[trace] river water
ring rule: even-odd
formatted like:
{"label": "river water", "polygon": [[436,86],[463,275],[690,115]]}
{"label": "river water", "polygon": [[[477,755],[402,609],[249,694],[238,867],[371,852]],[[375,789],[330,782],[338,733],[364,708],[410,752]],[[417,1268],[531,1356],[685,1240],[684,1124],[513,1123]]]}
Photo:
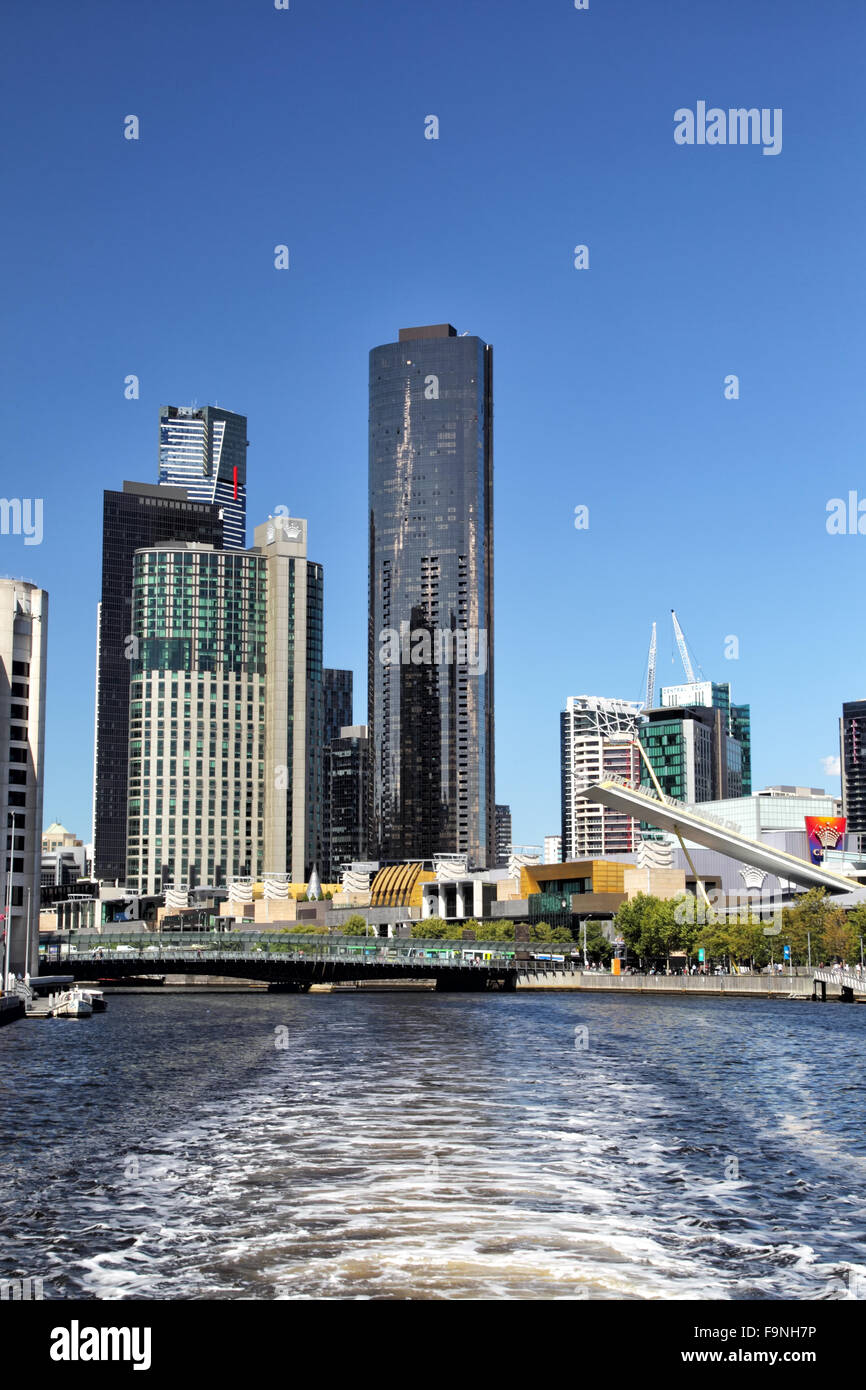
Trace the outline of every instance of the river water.
{"label": "river water", "polygon": [[791,1001],[529,995],[357,994],[282,996],[111,995],[107,1013],[85,1020],[19,1022],[0,1032],[0,1277],[42,1277],[46,1298],[804,1299],[866,1297],[866,1007]]}

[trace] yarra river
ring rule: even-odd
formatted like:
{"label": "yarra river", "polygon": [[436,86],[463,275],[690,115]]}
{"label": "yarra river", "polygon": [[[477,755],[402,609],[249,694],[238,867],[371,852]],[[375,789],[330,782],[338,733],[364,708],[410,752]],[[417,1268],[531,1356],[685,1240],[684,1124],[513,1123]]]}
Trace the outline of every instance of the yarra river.
{"label": "yarra river", "polygon": [[109,996],[108,1012],[84,1021],[17,1022],[0,1031],[0,1276],[43,1278],[45,1298],[272,1299],[305,1298],[810,1299],[866,1296],[866,1007],[772,1000],[516,994],[163,995]]}

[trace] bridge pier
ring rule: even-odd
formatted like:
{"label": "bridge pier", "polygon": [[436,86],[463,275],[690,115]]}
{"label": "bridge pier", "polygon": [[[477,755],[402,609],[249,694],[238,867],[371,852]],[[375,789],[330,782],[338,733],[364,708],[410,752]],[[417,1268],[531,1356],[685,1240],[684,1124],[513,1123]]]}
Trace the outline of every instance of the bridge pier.
{"label": "bridge pier", "polygon": [[[813,992],[811,997],[813,1001],[826,1002],[826,983],[822,980],[815,979],[813,982]],[[816,992],[820,989],[820,995]]]}
{"label": "bridge pier", "polygon": [[842,984],[840,1002],[845,1003],[854,1003],[855,1001],[854,992],[852,988]]}

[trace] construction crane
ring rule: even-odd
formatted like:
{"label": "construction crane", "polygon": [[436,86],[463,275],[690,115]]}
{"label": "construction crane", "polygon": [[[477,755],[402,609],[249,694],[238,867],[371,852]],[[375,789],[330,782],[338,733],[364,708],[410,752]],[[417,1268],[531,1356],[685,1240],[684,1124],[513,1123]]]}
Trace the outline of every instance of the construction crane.
{"label": "construction crane", "polygon": [[648,657],[645,709],[653,709],[654,701],[654,689],[656,666],[656,654],[657,646],[656,623],[653,621],[651,639]]}
{"label": "construction crane", "polygon": [[685,641],[684,635],[681,628],[674,610],[671,611],[675,636],[687,679],[688,684],[696,684],[696,679]]}

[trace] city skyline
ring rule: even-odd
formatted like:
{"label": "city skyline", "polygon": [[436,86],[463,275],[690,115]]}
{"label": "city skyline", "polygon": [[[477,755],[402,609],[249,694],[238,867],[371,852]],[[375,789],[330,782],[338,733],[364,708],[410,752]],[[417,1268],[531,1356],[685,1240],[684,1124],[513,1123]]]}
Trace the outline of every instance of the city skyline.
{"label": "city skyline", "polygon": [[[814,126],[813,103],[840,112],[854,141],[864,120],[846,59],[849,33],[839,9],[825,15],[820,49],[811,44],[813,7],[789,5],[783,45],[771,18],[740,0],[707,20],[700,39],[673,24],[659,53],[653,10],[629,5],[626,25],[604,7],[527,15],[516,3],[499,6],[497,25],[445,5],[467,41],[455,55],[448,21],[428,27],[411,76],[398,60],[408,16],[376,40],[348,3],[324,15],[214,15],[203,31],[158,0],[137,28],[95,30],[74,73],[57,56],[77,38],[74,14],[53,16],[57,55],[10,77],[9,97],[29,118],[9,190],[20,215],[3,233],[16,274],[8,290],[8,451],[25,476],[15,491],[44,499],[43,543],[4,534],[0,572],[29,577],[51,594],[46,804],[88,839],[92,758],[92,610],[99,593],[98,514],[103,489],[120,489],[125,478],[155,479],[154,424],[164,401],[226,403],[250,419],[248,510],[257,518],[284,506],[306,518],[327,578],[326,664],[352,669],[361,690],[366,664],[366,536],[358,533],[366,489],[366,353],[398,324],[449,321],[497,345],[496,577],[497,633],[497,795],[513,807],[515,840],[537,842],[559,824],[558,744],[552,713],[576,690],[639,699],[650,621],[677,605],[699,660],[719,680],[728,636],[739,639],[730,683],[752,703],[755,784],[826,784],[836,791],[840,706],[866,693],[866,659],[850,638],[850,616],[824,592],[857,593],[866,538],[828,529],[828,503],[860,494],[863,356],[851,267],[859,264],[859,193],[832,138]],[[747,147],[679,147],[674,140],[674,111],[702,102],[784,111],[784,149],[773,159]],[[214,217],[175,152],[179,133],[203,165],[243,171],[243,192]],[[203,64],[175,86],[162,78],[165,24],[177,24],[199,44]],[[333,57],[334,74],[365,112],[357,128],[298,56],[311,41]],[[209,101],[209,74],[226,50],[238,54],[239,91],[255,97],[231,112]],[[39,50],[37,12],[14,17],[23,51]],[[581,615],[581,648],[567,639],[575,595],[596,589]],[[154,206],[179,207],[170,237],[154,228]],[[677,677],[676,654],[660,644],[659,680]],[[840,654],[831,662],[808,657],[814,633]],[[369,168],[386,163],[403,177],[371,186]],[[123,138],[126,113],[141,117],[140,140]],[[522,72],[528,102],[513,103],[512,72]],[[616,51],[625,84],[596,59]],[[425,116],[439,115],[439,140],[425,139]],[[588,246],[589,269],[575,268],[575,246]],[[290,248],[288,269],[275,268],[275,246]],[[576,506],[589,508],[589,529],[575,528]],[[724,396],[729,374],[739,376],[739,399]],[[802,52],[810,52],[808,94],[801,75]],[[793,670],[793,699],[777,699]],[[55,209],[66,209],[59,250]],[[542,663],[527,679],[527,651]]]}

